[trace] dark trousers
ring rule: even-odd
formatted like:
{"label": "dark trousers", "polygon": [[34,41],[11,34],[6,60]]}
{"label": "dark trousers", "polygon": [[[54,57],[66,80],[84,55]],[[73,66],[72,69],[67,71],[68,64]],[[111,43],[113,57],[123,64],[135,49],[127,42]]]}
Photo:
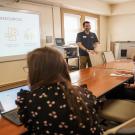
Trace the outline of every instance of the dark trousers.
{"label": "dark trousers", "polygon": [[113,89],[109,92],[106,94],[106,97],[109,99],[124,99],[135,100],[135,88],[125,88],[124,84],[121,85]]}

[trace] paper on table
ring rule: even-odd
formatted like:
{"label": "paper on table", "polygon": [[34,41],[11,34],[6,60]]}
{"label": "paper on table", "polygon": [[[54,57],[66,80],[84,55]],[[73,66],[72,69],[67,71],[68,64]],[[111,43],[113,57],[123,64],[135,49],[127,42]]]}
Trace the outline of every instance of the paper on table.
{"label": "paper on table", "polygon": [[134,75],[129,74],[125,74],[115,73],[111,73],[110,76],[114,76],[115,77],[119,76],[128,77],[132,77]]}

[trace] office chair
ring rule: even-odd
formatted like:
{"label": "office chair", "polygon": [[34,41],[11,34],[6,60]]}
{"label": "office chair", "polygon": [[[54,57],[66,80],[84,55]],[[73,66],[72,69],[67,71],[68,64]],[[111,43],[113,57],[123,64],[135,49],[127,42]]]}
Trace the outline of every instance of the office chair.
{"label": "office chair", "polygon": [[121,124],[120,125],[110,129],[106,131],[105,131],[103,135],[135,135],[135,117]]}
{"label": "office chair", "polygon": [[118,123],[122,123],[129,120],[130,119],[134,117],[135,117],[135,101],[129,100],[125,100],[115,99],[113,100],[108,100],[104,102],[102,106],[99,110],[99,114],[103,119],[116,122]]}
{"label": "office chair", "polygon": [[104,55],[100,52],[94,55],[90,54],[89,55],[91,62],[92,66],[94,66],[99,65],[104,63],[103,56]]}
{"label": "office chair", "polygon": [[115,60],[114,56],[112,52],[113,51],[105,51],[104,53],[103,51],[105,62],[107,63]]}

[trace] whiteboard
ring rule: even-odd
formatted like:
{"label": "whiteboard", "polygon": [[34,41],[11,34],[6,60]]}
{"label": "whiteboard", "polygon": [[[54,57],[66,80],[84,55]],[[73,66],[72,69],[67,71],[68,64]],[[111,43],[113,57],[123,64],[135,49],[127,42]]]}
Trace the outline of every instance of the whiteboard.
{"label": "whiteboard", "polygon": [[29,51],[31,51],[36,48],[38,48],[41,46],[40,43],[40,34],[39,19],[39,15],[34,13],[24,12],[5,11],[2,11],[1,9],[0,14],[0,62],[7,61],[22,59],[24,59],[26,55]]}

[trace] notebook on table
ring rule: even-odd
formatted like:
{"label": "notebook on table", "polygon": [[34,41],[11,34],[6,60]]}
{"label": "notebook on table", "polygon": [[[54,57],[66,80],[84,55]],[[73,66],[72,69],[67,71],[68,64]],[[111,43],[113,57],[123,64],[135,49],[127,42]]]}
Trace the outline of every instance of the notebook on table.
{"label": "notebook on table", "polygon": [[29,88],[26,84],[25,86],[21,86],[13,88],[6,90],[0,92],[0,110],[1,114],[3,117],[17,125],[22,125],[21,121],[19,119],[17,112],[17,104],[16,106],[15,101],[17,98],[17,94],[21,89],[28,90],[29,92]]}

